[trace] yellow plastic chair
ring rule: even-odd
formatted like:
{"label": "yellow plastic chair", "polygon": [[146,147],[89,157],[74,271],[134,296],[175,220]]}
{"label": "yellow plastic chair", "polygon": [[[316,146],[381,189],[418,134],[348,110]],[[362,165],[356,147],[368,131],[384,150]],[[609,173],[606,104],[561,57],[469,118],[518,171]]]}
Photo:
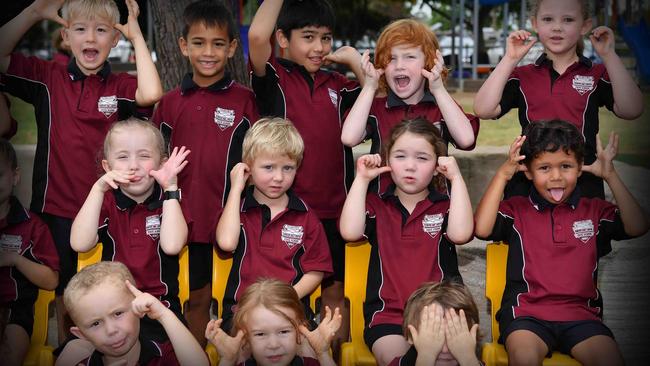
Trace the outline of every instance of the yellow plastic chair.
{"label": "yellow plastic chair", "polygon": [[365,325],[363,313],[363,305],[365,301],[368,267],[370,257],[371,245],[367,242],[362,242],[358,243],[347,243],[345,249],[345,266],[344,289],[345,297],[348,298],[350,307],[350,342],[343,343],[341,347],[340,364],[344,366],[362,365],[375,366],[376,362],[374,356],[367,346],[363,337],[363,333]]}
{"label": "yellow plastic chair", "polygon": [[[498,344],[497,341],[500,335],[498,322],[496,320],[496,313],[500,309],[506,278],[506,270],[508,250],[508,245],[496,243],[487,244],[486,257],[486,277],[485,294],[491,303],[491,328],[492,342],[483,344],[481,357],[486,366],[508,365],[508,357],[505,348],[502,344]],[[567,355],[558,352],[554,352],[551,358],[546,358],[542,361],[544,366],[566,366],[581,365],[578,361]]]}
{"label": "yellow plastic chair", "polygon": [[78,258],[77,271],[81,270],[85,267],[98,262],[101,261],[101,258],[103,247],[102,243],[97,243],[97,245],[88,252],[78,253]]}
{"label": "yellow plastic chair", "polygon": [[54,361],[52,352],[54,348],[46,344],[47,340],[49,313],[49,304],[54,301],[54,291],[50,291],[39,289],[38,296],[34,306],[34,324],[29,349],[23,364],[25,366],[52,366]]}
{"label": "yellow plastic chair", "polygon": [[[223,307],[222,305],[228,278],[232,265],[232,255],[222,253],[213,248],[213,260],[212,283],[212,298],[216,303],[217,309],[216,313],[218,318],[222,318]],[[219,357],[214,346],[210,343],[208,343],[205,349],[211,365],[215,366],[218,365]]]}

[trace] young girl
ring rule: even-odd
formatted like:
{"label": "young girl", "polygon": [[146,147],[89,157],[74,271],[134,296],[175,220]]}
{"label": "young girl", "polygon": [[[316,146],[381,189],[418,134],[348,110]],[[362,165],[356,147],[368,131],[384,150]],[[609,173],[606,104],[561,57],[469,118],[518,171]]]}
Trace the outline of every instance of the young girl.
{"label": "young girl", "polygon": [[[440,132],[445,142],[450,142],[459,149],[473,150],[480,122],[475,116],[465,113],[449,94],[444,85],[447,73],[436,36],[426,25],[411,19],[402,19],[389,24],[382,32],[377,43],[374,66],[369,60],[368,51],[362,57],[362,65],[365,75],[365,83],[359,96],[350,111],[343,126],[341,140],[345,145],[353,147],[368,137],[372,140],[371,153],[378,153],[389,136],[392,128],[404,119],[423,117],[435,125]],[[389,175],[383,174],[378,191],[383,193],[390,182]]]}
{"label": "young girl", "polygon": [[[178,294],[178,254],[186,243],[188,228],[180,204],[180,191],[177,185],[176,175],[188,164],[185,160],[190,151],[184,148],[174,148],[172,154],[167,159],[161,132],[149,122],[133,118],[114,123],[105,138],[103,167],[105,174],[96,181],[72,225],[70,241],[72,248],[78,252],[86,252],[94,248],[98,240],[103,243],[102,259],[123,262],[133,274],[138,288],[155,296],[178,316],[182,317]],[[145,317],[143,321],[142,332],[149,332],[149,338],[160,341],[166,340],[167,336],[160,324]]]}
{"label": "young girl", "polygon": [[[508,36],[506,54],[477,93],[474,103],[474,111],[480,118],[500,118],[512,108],[519,108],[519,119],[522,129],[532,121],[559,119],[566,120],[577,126],[585,138],[586,146],[584,163],[589,166],[596,161],[596,135],[599,131],[598,108],[604,105],[622,119],[634,119],[641,115],[643,108],[643,96],[614,50],[615,40],[611,29],[601,26],[591,31],[592,23],[587,0],[538,0],[533,2],[531,22],[545,51],[533,65],[516,66],[538,40],[524,29],[512,33]],[[603,180],[589,173],[583,173],[578,182],[582,194],[588,197],[604,198]],[[506,197],[517,195],[529,195],[530,183],[521,172],[507,184]],[[604,64],[594,64],[582,55],[583,37],[588,33],[592,44]]]}
{"label": "young girl", "polygon": [[[385,147],[386,166],[381,166],[382,160],[379,155],[365,155],[358,159],[356,176],[345,203],[339,223],[342,236],[349,241],[359,241],[364,235],[372,246],[364,311],[366,326],[364,337],[380,365],[386,365],[396,357],[403,355],[409,347],[402,330],[402,315],[406,301],[411,293],[423,282],[446,280],[460,280],[454,244],[464,244],[472,238],[473,225],[472,210],[466,187],[454,158],[446,156],[446,145],[435,126],[425,119],[403,121],[394,128]],[[383,172],[390,172],[393,183],[383,195],[367,193],[369,182]],[[451,181],[450,197],[439,193],[439,186],[444,183],[445,178]]]}
{"label": "young girl", "polygon": [[[307,322],[302,304],[294,288],[283,281],[261,278],[248,287],[241,298],[234,318],[233,337],[227,335],[220,327],[222,319],[210,321],[206,329],[206,338],[215,346],[220,357],[219,366],[239,365],[275,365],[279,366],[294,365],[336,365],[329,352],[331,341],[341,324],[342,318],[337,307],[333,315],[330,309],[326,306],[326,314],[316,330],[310,332],[306,326]],[[298,356],[298,353],[316,354],[317,358]],[[304,338],[306,338],[312,349],[305,348]],[[244,362],[239,362],[239,358],[244,359],[249,358]]]}

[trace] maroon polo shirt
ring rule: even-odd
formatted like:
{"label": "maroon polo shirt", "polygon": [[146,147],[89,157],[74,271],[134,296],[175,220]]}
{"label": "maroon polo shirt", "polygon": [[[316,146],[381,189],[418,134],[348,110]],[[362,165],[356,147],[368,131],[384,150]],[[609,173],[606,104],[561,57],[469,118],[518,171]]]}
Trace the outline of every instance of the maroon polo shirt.
{"label": "maroon polo shirt", "polygon": [[409,297],[422,283],[430,281],[455,280],[462,282],[458,267],[455,245],[449,242],[446,236],[447,221],[450,201],[448,197],[432,190],[427,198],[419,202],[410,215],[394,193],[395,186],[391,185],[382,196],[372,193],[368,194],[366,204],[366,221],[365,236],[372,247],[370,256],[364,313],[366,327],[372,327],[379,324],[395,324],[401,326],[404,307]]}
{"label": "maroon polo shirt", "polygon": [[[140,338],[141,349],[137,365],[142,366],[169,366],[180,365],[175,354],[173,347],[170,341],[159,343],[152,340],[147,340]],[[89,357],[79,362],[80,364],[88,366],[103,366],[103,354],[96,350]]]}
{"label": "maroon polo shirt", "polygon": [[[58,272],[59,268],[59,258],[51,235],[46,225],[39,217],[23,208],[18,199],[13,196],[10,199],[10,210],[6,217],[0,220],[0,256],[4,252],[12,252],[17,253],[33,262],[45,265]],[[38,287],[30,282],[21,272],[14,267],[0,267],[0,305],[5,306],[15,301],[24,301],[34,304],[38,295]]]}
{"label": "maroon polo shirt", "polygon": [[243,139],[246,132],[258,118],[254,96],[251,90],[233,81],[227,73],[221,80],[205,88],[199,87],[192,79],[192,74],[186,74],[180,86],[166,94],[159,103],[153,117],[154,123],[159,126],[169,144],[170,152],[175,147],[185,146],[191,150],[191,154],[187,157],[188,165],[178,174],[178,182],[183,191],[183,199],[195,219],[190,242],[214,243],[214,223],[220,208],[224,206],[230,185],[229,174],[234,165],[241,161]]}
{"label": "maroon polo shirt", "polygon": [[[16,134],[17,130],[17,123],[15,119],[14,119],[12,115],[10,115],[9,128],[1,137],[6,139],[9,140]],[[6,95],[2,93],[5,89],[4,84],[2,80],[2,77],[0,77],[0,98],[3,98],[8,110],[10,109],[10,102]]]}
{"label": "maroon polo shirt", "polygon": [[136,113],[135,103],[136,77],[125,73],[113,74],[107,61],[97,74],[87,76],[82,73],[74,59],[66,66],[13,52],[5,80],[6,91],[34,106],[38,132],[32,186],[31,210],[74,219],[98,174],[98,162],[105,135],[112,123]]}
{"label": "maroon polo shirt", "polygon": [[546,201],[533,189],[529,196],[516,196],[501,202],[493,231],[488,239],[509,243],[506,283],[501,308],[498,318],[500,322],[523,316],[529,316],[548,321],[600,320],[602,299],[596,286],[598,259],[611,251],[610,239],[621,240],[630,238],[625,232],[617,207],[601,199],[581,197],[577,188],[565,203],[554,205]]}
{"label": "maroon polo shirt", "polygon": [[[294,358],[287,366],[319,366],[320,362],[316,359],[309,357],[303,357],[296,355]],[[255,359],[251,358],[237,365],[239,366],[256,366],[257,362]]]}
{"label": "maroon polo shirt", "polygon": [[276,58],[272,55],[266,65],[266,73],[264,77],[252,76],[252,83],[260,114],[287,118],[294,124],[303,138],[305,147],[303,160],[296,176],[293,187],[297,195],[306,201],[310,208],[322,219],[338,218],[344,202],[347,190],[353,179],[354,169],[352,150],[341,143],[342,121],[342,113],[352,106],[360,90],[358,82],[349,80],[339,73],[323,70],[316,72],[313,79],[304,67],[290,61]]}
{"label": "maroon polo shirt", "polygon": [[612,111],[614,102],[611,83],[604,65],[600,64],[594,64],[587,58],[582,56],[561,75],[554,70],[551,60],[543,53],[534,63],[515,68],[506,84],[500,102],[501,114],[498,118],[505,114],[512,108],[518,108],[519,119],[522,129],[532,121],[559,119],[567,121],[575,125],[582,133],[586,143],[585,150],[585,164],[592,164],[596,158],[596,135],[599,130],[598,108],[603,106]]}
{"label": "maroon polo shirt", "polygon": [[98,231],[99,241],[103,243],[102,260],[120,262],[126,265],[135,279],[137,288],[158,298],[168,307],[180,314],[178,274],[179,266],[178,256],[165,254],[159,243],[161,217],[163,213],[163,193],[158,184],[155,184],[153,193],[140,205],[117,189],[105,193],[100,215]]}
{"label": "maroon polo shirt", "polygon": [[[381,154],[383,145],[388,143],[393,127],[406,119],[423,118],[433,123],[440,132],[446,143],[450,143],[456,147],[456,143],[449,132],[445,121],[433,95],[426,88],[423,97],[417,104],[409,105],[388,89],[388,96],[375,98],[372,103],[367,121],[366,138],[371,139],[370,154]],[[380,179],[372,182],[369,191],[383,193],[392,182],[390,173],[383,173]],[[466,113],[473,131],[475,142],[472,146],[461,149],[470,151],[474,149],[479,129],[480,120],[476,116]]]}
{"label": "maroon polo shirt", "polygon": [[260,277],[273,277],[293,285],[297,283],[306,272],[319,271],[327,274],[332,273],[332,265],[328,243],[323,227],[318,218],[299,197],[288,191],[289,201],[286,210],[278,214],[271,220],[268,206],[258,203],[253,196],[253,186],[249,186],[245,191],[240,213],[241,227],[238,245],[233,255],[233,263],[226,287],[224,298],[224,318],[232,314],[234,306],[243,292]]}

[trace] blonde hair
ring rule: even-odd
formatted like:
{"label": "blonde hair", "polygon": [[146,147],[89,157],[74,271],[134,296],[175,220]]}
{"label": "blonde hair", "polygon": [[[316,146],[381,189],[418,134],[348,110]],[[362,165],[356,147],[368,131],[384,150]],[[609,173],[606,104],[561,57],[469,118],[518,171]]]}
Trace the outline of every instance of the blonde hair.
{"label": "blonde hair", "polygon": [[126,286],[125,281],[127,280],[135,286],[135,281],[132,275],[126,266],[122,262],[102,261],[84,268],[73,276],[67,285],[64,291],[63,298],[64,304],[74,322],[77,323],[77,305],[80,298],[91,290],[102,284],[110,284],[123,289],[126,295],[133,296]]}
{"label": "blonde hair", "polygon": [[[439,41],[433,31],[426,25],[414,19],[401,19],[392,22],[385,27],[378,38],[374,58],[374,67],[383,69],[391,62],[391,48],[395,46],[403,45],[416,47],[420,46],[425,57],[425,69],[431,70],[436,62],[436,51],[440,49]],[[387,85],[385,75],[382,75],[380,82],[380,87],[382,91],[387,91]],[[441,74],[443,80],[446,80],[448,73],[448,69],[444,68]]]}
{"label": "blonde hair", "polygon": [[[296,329],[297,342],[299,343],[299,335],[298,326],[307,324],[306,318],[303,306],[294,288],[286,282],[271,278],[260,278],[246,289],[237,304],[233,320],[233,325],[232,334],[234,335],[240,330],[247,332],[247,328],[246,324],[248,315],[252,310],[258,306],[262,306],[272,312],[289,321]],[[289,309],[295,314],[295,318],[292,318],[279,309],[281,308]]]}
{"label": "blonde hair", "polygon": [[122,128],[140,128],[149,131],[153,134],[156,147],[156,151],[160,154],[160,161],[167,157],[167,154],[163,136],[159,129],[154,126],[151,122],[136,118],[137,117],[129,117],[127,119],[115,122],[110,128],[105,137],[103,147],[103,152],[104,158],[108,158],[111,146],[111,138],[113,133]]}
{"label": "blonde hair", "polygon": [[[572,0],[578,2],[581,8],[582,15],[584,21],[590,18],[591,11],[590,6],[590,2],[587,0]],[[543,0],[529,0],[530,13],[532,17],[536,17],[540,6]],[[582,37],[578,42],[576,47],[576,51],[577,55],[582,56],[584,49],[584,41]]]}
{"label": "blonde hair", "polygon": [[281,118],[263,118],[258,121],[247,131],[242,144],[242,161],[249,165],[261,154],[265,153],[275,155],[285,155],[296,162],[299,167],[303,157],[304,145],[303,140],[299,132],[289,120]]}
{"label": "blonde hair", "polygon": [[120,15],[118,7],[114,0],[66,0],[61,9],[62,18],[68,21],[75,18],[84,18],[93,19],[100,18],[111,22],[111,26],[119,22],[120,20]]}
{"label": "blonde hair", "polygon": [[427,306],[433,303],[437,303],[445,309],[464,310],[467,323],[470,328],[475,324],[479,324],[479,316],[478,309],[471,294],[467,288],[462,284],[450,281],[444,281],[442,282],[428,282],[423,284],[416,290],[412,293],[407,302],[403,316],[403,326],[404,336],[408,339],[412,339],[408,324],[413,325],[417,329],[419,326],[422,309]]}

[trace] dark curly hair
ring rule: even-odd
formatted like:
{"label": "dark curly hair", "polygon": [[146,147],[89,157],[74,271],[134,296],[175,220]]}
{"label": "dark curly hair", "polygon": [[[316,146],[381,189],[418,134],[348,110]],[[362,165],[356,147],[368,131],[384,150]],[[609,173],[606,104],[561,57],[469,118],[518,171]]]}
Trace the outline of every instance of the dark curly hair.
{"label": "dark curly hair", "polygon": [[582,164],[584,160],[585,141],[583,136],[576,126],[566,121],[565,120],[553,120],[532,122],[526,126],[523,133],[526,137],[520,151],[522,155],[525,155],[524,164],[529,167],[531,162],[545,152],[555,152],[561,149],[567,154],[573,152],[578,163]]}

